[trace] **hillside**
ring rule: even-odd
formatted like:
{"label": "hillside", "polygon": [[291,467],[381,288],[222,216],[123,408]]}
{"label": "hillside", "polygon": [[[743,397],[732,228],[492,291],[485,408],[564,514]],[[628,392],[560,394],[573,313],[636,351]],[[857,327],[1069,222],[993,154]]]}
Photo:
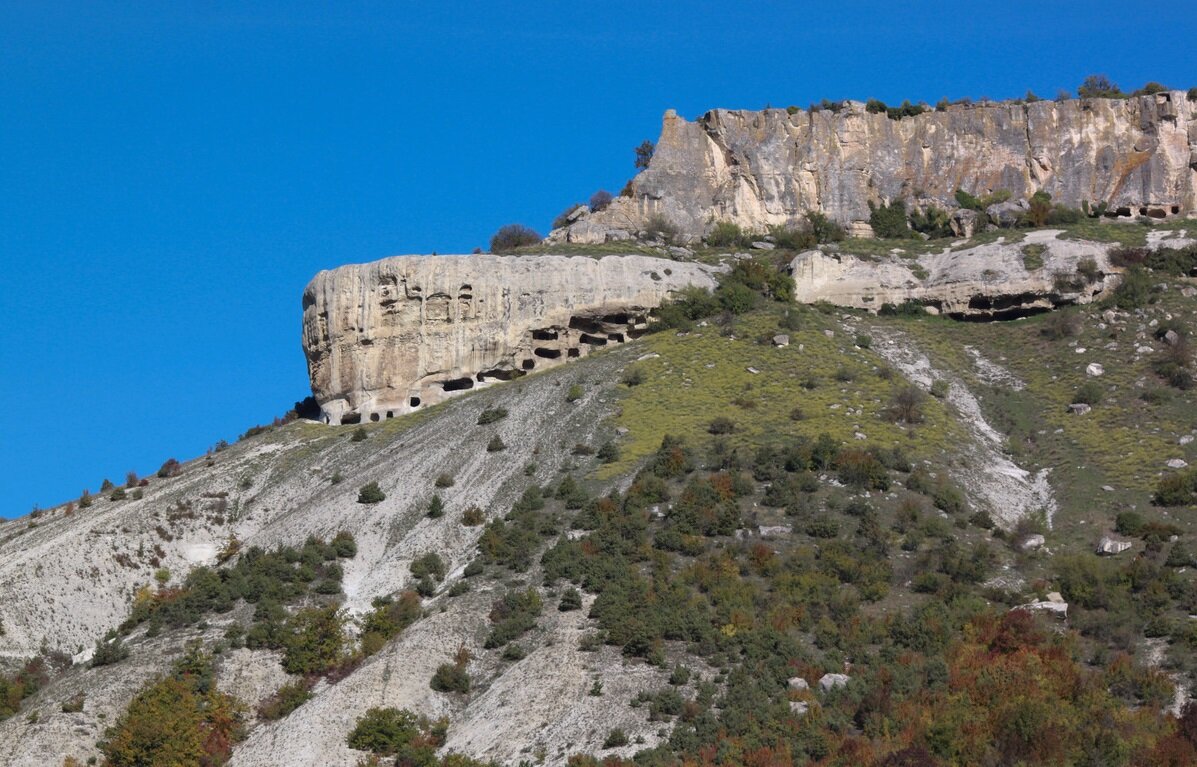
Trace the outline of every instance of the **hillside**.
{"label": "hillside", "polygon": [[[370,763],[365,745],[404,764],[473,759],[500,763],[591,764],[585,754],[640,764],[715,763],[903,764],[1058,763],[1100,756],[1108,764],[1185,763],[1197,753],[1173,718],[1195,681],[1192,487],[1152,500],[1197,454],[1187,339],[1196,329],[1192,278],[1121,265],[1115,285],[1088,303],[1007,322],[960,322],[904,305],[886,314],[784,301],[784,280],[752,283],[753,262],[724,253],[729,270],[715,293],[685,292],[657,313],[655,333],[390,419],[340,427],[299,420],[256,432],[140,485],[0,524],[0,646],[7,668],[0,704],[0,762],[21,766],[118,760],[135,749],[156,708],[171,683],[208,696],[197,710],[202,746],[238,765]],[[351,735],[371,708],[406,709],[430,723],[396,729],[372,722],[392,740]],[[1094,553],[1102,538],[1130,544],[1116,555]],[[360,494],[373,481],[383,499]]]}

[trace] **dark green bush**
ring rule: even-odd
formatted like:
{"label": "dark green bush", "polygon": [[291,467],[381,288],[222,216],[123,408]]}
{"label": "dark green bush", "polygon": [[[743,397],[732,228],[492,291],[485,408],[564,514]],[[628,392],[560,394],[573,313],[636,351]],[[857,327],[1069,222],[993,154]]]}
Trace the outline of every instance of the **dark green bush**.
{"label": "dark green bush", "polygon": [[484,644],[487,649],[500,647],[516,639],[534,627],[542,609],[542,600],[534,588],[521,591],[509,591],[501,598],[493,603],[489,617],[493,627]]}
{"label": "dark green bush", "polygon": [[131,651],[124,645],[120,636],[116,636],[106,640],[97,640],[95,649],[90,662],[90,667],[95,668],[115,664],[127,658]]}
{"label": "dark green bush", "polygon": [[705,237],[706,243],[713,247],[747,247],[751,242],[752,238],[745,233],[738,224],[731,221],[717,221]]}
{"label": "dark green bush", "polygon": [[1166,475],[1160,479],[1153,497],[1153,503],[1162,506],[1182,506],[1194,504],[1197,488],[1197,469],[1190,469],[1186,471]]}
{"label": "dark green bush", "polygon": [[490,239],[489,248],[491,253],[499,254],[512,252],[519,248],[539,244],[542,238],[536,231],[522,224],[509,224],[501,227]]}
{"label": "dark green bush", "polygon": [[477,425],[487,425],[503,419],[508,416],[508,412],[504,407],[485,408],[480,414],[477,421]]}
{"label": "dark green bush", "polygon": [[872,200],[868,201],[870,212],[869,223],[877,237],[884,239],[905,239],[911,237],[913,233],[908,225],[906,209],[904,200],[899,199],[893,201],[888,205],[877,205]]}
{"label": "dark green bush", "polygon": [[377,482],[370,482],[360,488],[357,502],[363,504],[374,504],[384,501],[386,497]]}
{"label": "dark green bush", "polygon": [[459,664],[441,664],[436,670],[430,681],[431,688],[437,692],[452,693],[468,693],[471,686],[471,679],[465,668]]}
{"label": "dark green bush", "polygon": [[382,755],[395,754],[420,736],[427,727],[427,721],[409,711],[392,708],[371,708],[359,719],[348,737],[348,745],[354,749]]}
{"label": "dark green bush", "polygon": [[1101,402],[1105,393],[1103,387],[1095,381],[1089,381],[1079,386],[1073,397],[1073,402],[1086,404],[1094,406]]}

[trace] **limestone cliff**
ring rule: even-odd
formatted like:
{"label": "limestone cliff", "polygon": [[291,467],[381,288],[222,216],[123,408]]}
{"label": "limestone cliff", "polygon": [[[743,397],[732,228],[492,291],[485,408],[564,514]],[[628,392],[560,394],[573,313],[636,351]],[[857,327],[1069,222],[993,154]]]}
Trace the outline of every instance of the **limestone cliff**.
{"label": "limestone cliff", "polygon": [[845,102],[839,111],[711,111],[692,123],[668,111],[650,166],[630,183],[631,196],[617,198],[603,211],[584,216],[549,237],[554,241],[591,242],[626,239],[644,230],[649,219],[659,214],[679,229],[681,239],[696,240],[716,220],[730,220],[752,231],[783,223],[814,209],[848,226],[869,220],[869,204],[903,199],[910,203],[949,206],[958,187],[978,195],[1006,189],[1017,199],[1044,189],[1057,201],[1078,208],[1084,201],[1108,203],[1113,214],[1167,217],[1197,211],[1197,102],[1188,101],[1183,91],[1128,98],[958,105],[896,120],[883,113],[869,113],[862,102]]}
{"label": "limestone cliff", "polygon": [[[930,311],[960,317],[1007,319],[1068,304],[1087,303],[1100,296],[1119,279],[1108,258],[1109,244],[1058,239],[1059,230],[1032,231],[1024,239],[1012,242],[1002,241],[909,257],[864,258],[832,251],[811,250],[797,255],[789,266],[795,281],[795,300],[804,303],[823,301],[840,306],[877,311],[885,304],[900,305],[909,301],[923,304]],[[1086,269],[1077,269],[1085,260],[1093,263]]]}
{"label": "limestone cliff", "polygon": [[512,378],[580,356],[593,349],[635,337],[646,329],[646,314],[672,292],[689,285],[714,287],[711,267],[642,256],[575,257],[474,255],[470,256],[402,256],[320,272],[306,288],[303,300],[303,340],[313,392],[331,424],[384,419],[439,401],[450,393]]}

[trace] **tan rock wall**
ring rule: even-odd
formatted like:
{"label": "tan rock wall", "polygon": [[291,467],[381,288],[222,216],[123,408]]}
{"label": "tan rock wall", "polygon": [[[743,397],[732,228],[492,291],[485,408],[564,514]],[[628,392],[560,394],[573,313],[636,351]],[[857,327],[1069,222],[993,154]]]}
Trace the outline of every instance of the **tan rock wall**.
{"label": "tan rock wall", "polygon": [[610,207],[550,235],[557,241],[588,242],[621,239],[642,229],[650,216],[662,214],[689,240],[699,237],[716,220],[730,220],[755,231],[786,222],[814,209],[846,225],[868,220],[870,203],[904,199],[913,204],[932,203],[951,208],[957,187],[978,195],[1008,189],[1016,199],[1044,189],[1057,201],[1078,208],[1083,201],[1104,201],[1127,214],[1182,215],[1197,211],[1197,106],[1181,90],[1142,97],[955,106],[898,120],[867,112],[861,102],[847,102],[841,112],[713,110],[692,123],[667,111],[653,161],[632,183],[632,196],[616,198]]}
{"label": "tan rock wall", "polygon": [[714,287],[711,267],[642,256],[577,257],[472,255],[468,256],[402,256],[320,272],[306,288],[303,300],[303,341],[313,391],[330,423],[383,419],[437,402],[451,393],[515,377],[578,357],[607,344],[624,342],[644,331],[646,314],[673,292],[688,285]]}

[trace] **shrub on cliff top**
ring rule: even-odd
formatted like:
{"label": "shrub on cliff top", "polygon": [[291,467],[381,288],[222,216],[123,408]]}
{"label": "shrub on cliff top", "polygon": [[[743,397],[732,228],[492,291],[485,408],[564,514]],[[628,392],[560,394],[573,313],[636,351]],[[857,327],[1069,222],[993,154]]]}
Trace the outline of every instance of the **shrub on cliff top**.
{"label": "shrub on cliff top", "polygon": [[511,252],[521,247],[539,244],[542,238],[536,231],[522,224],[509,224],[503,226],[491,237],[489,247],[491,253],[499,254]]}

